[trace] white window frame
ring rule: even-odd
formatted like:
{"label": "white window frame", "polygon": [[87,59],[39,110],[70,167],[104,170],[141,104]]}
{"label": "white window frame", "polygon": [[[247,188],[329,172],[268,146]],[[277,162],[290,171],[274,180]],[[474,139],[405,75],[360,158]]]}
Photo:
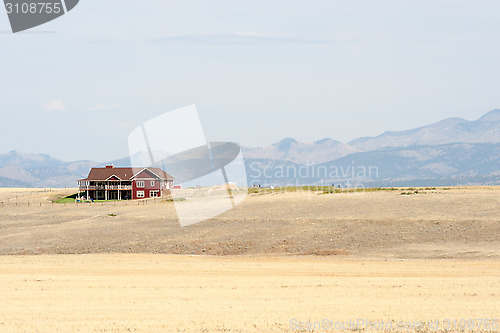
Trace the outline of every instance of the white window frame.
{"label": "white window frame", "polygon": [[[159,190],[151,190],[149,193],[149,197],[159,197]],[[154,193],[155,195],[152,194]]]}
{"label": "white window frame", "polygon": [[143,181],[137,181],[137,187],[140,188],[144,188],[145,186],[145,182]]}
{"label": "white window frame", "polygon": [[145,196],[145,192],[143,189],[142,191],[138,191],[136,192],[137,198],[144,198]]}
{"label": "white window frame", "polygon": [[150,182],[150,186],[155,186],[155,181],[153,180],[151,181]]}

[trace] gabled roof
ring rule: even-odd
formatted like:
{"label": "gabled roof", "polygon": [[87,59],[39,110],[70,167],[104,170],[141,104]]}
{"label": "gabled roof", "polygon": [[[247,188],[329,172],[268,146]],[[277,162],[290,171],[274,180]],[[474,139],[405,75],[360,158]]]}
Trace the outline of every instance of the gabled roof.
{"label": "gabled roof", "polygon": [[81,181],[105,181],[111,177],[115,176],[124,181],[130,180],[137,174],[145,170],[148,170],[152,173],[156,175],[163,180],[174,180],[175,178],[159,168],[152,168],[145,167],[140,168],[124,167],[114,167],[110,168],[103,167],[99,168],[93,168],[91,169],[87,178],[81,179]]}
{"label": "gabled roof", "polygon": [[[130,179],[136,179],[134,178],[141,179],[146,178],[150,178],[152,177],[147,175],[151,175],[155,178],[162,179],[164,179],[163,175],[162,174],[163,172],[164,171],[158,168],[143,168],[136,172],[135,172],[134,176]],[[141,175],[145,175],[146,176],[141,176]]]}

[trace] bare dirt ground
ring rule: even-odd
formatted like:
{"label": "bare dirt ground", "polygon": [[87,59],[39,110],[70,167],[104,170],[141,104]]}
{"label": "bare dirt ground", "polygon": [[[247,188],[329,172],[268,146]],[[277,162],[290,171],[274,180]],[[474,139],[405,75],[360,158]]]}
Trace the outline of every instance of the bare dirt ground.
{"label": "bare dirt ground", "polygon": [[[354,193],[322,194],[307,192],[276,194],[251,194],[237,208],[205,222],[181,228],[177,220],[173,203],[156,201],[114,202],[86,204],[52,204],[49,199],[64,191],[52,192],[29,189],[0,189],[0,254],[145,253],[229,255],[253,255],[257,254],[276,255],[335,255],[367,258],[443,258],[500,259],[500,187],[469,187],[421,191],[413,195],[400,195],[405,190]],[[67,190],[66,195],[75,191]]]}
{"label": "bare dirt ground", "polygon": [[308,192],[259,194],[251,195],[235,209],[208,221],[181,228],[177,220],[173,203],[160,201],[54,204],[49,200],[73,190],[50,192],[41,189],[0,189],[0,332],[323,332],[331,331],[452,332],[498,332],[500,301],[500,187],[469,187],[420,191],[413,195],[401,195],[405,190],[356,193],[322,194]]}
{"label": "bare dirt ground", "polygon": [[[82,255],[0,256],[0,332],[292,332],[310,331],[307,325],[317,325],[314,332],[338,332],[343,322],[346,331],[385,331],[374,325],[393,325],[392,332],[459,332],[467,319],[474,331],[494,332],[492,320],[499,318],[500,274],[500,262],[491,260],[476,261],[468,260],[340,260],[335,257],[237,257],[135,254],[94,254]],[[418,330],[421,321],[426,323]]]}

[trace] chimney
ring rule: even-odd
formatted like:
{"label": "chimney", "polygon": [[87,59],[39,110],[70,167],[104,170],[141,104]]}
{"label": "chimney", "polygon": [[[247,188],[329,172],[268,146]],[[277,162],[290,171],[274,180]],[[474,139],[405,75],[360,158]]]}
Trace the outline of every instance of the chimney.
{"label": "chimney", "polygon": [[113,165],[111,164],[107,165],[104,167],[107,169],[112,169],[113,167]]}

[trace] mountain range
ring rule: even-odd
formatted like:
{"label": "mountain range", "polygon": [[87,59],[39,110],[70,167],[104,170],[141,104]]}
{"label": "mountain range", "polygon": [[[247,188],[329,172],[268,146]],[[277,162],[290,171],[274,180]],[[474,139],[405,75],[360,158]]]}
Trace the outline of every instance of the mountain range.
{"label": "mountain range", "polygon": [[365,152],[391,148],[416,146],[439,145],[454,143],[500,143],[500,109],[494,109],[475,121],[470,121],[460,118],[449,118],[433,124],[413,129],[402,131],[389,131],[375,137],[364,137],[353,140],[346,144],[327,138],[310,143],[301,143],[291,138],[286,138],[277,143],[265,148],[244,148],[245,157],[250,158],[284,160],[301,164],[308,163],[313,164],[322,163],[340,158],[358,152]]}
{"label": "mountain range", "polygon": [[[242,146],[249,182],[253,185],[270,185],[337,184],[369,186],[415,186],[489,184],[500,184],[500,109],[494,109],[475,121],[458,118],[449,118],[433,124],[404,131],[389,131],[375,137],[363,137],[344,143],[328,138],[308,143],[299,142],[292,138],[286,138],[279,142],[266,147],[251,148]],[[76,180],[86,177],[91,166],[103,166],[106,162],[86,161],[65,162],[44,154],[31,154],[13,151],[0,155],[0,187],[76,187]],[[112,162],[115,166],[130,166],[130,159],[126,157]]]}

